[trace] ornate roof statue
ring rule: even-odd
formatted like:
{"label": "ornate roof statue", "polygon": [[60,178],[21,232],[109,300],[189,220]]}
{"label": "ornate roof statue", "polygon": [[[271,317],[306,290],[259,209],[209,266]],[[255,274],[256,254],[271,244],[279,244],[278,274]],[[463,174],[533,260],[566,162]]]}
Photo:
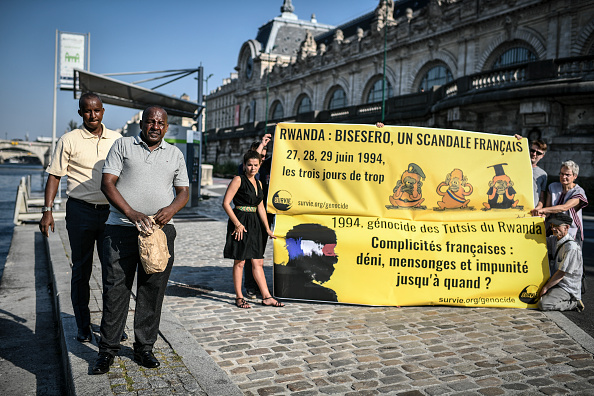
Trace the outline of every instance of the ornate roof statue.
{"label": "ornate roof statue", "polygon": [[376,28],[378,31],[382,29],[388,23],[393,20],[394,4],[394,0],[380,0],[380,1],[375,11],[376,23],[377,23]]}
{"label": "ornate roof statue", "polygon": [[344,35],[342,30],[340,29],[336,29],[334,36],[334,42],[341,43],[342,43],[344,39]]}
{"label": "ornate roof statue", "polygon": [[291,2],[291,0],[284,0],[283,4],[281,7],[281,13],[292,13],[294,12],[294,8]]}
{"label": "ornate roof statue", "polygon": [[358,27],[356,33],[357,40],[359,40],[363,39],[364,35],[364,30],[360,27]]}
{"label": "ornate roof statue", "polygon": [[307,31],[305,37],[304,41],[301,44],[299,54],[299,59],[304,59],[308,56],[311,55],[315,55],[317,50],[317,45],[315,41],[313,36],[310,31]]}

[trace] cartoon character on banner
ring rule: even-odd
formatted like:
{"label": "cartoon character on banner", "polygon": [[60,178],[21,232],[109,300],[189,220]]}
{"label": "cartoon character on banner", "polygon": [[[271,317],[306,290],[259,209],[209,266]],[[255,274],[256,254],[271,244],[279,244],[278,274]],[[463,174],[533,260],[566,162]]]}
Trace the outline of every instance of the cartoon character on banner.
{"label": "cartoon character on banner", "polygon": [[487,193],[488,202],[483,203],[484,207],[483,210],[498,209],[511,209],[509,208],[523,209],[523,207],[518,205],[519,200],[514,200],[516,191],[513,187],[514,184],[510,177],[505,174],[503,167],[503,165],[507,165],[507,163],[493,165],[487,167],[493,167],[496,173],[492,180],[489,183],[489,189]]}
{"label": "cartoon character on banner", "polygon": [[410,163],[407,170],[403,172],[401,178],[396,184],[393,190],[393,195],[389,196],[389,200],[392,205],[386,205],[387,209],[407,208],[426,209],[426,206],[421,205],[425,200],[422,196],[422,186],[426,176],[420,167],[416,164]]}
{"label": "cartoon character on banner", "polygon": [[321,285],[329,280],[334,271],[334,266],[339,260],[334,250],[337,243],[336,233],[330,228],[314,223],[305,223],[294,226],[285,236],[287,252],[289,259],[287,264],[274,264],[274,286],[275,296],[286,298],[338,302],[336,291]]}
{"label": "cartoon character on banner", "polygon": [[[468,207],[470,200],[465,198],[473,193],[473,186],[469,183],[467,178],[460,169],[455,169],[446,175],[445,181],[442,181],[437,187],[436,191],[438,195],[442,196],[442,200],[437,202],[438,208],[434,208],[434,210],[442,210],[451,209],[466,208],[470,210],[474,210],[474,207]],[[446,190],[442,192],[442,188],[447,186]]]}

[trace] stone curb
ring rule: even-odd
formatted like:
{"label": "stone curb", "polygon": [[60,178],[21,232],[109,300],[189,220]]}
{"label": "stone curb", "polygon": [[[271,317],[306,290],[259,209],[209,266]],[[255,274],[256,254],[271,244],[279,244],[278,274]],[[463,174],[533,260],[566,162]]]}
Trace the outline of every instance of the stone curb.
{"label": "stone curb", "polygon": [[93,394],[98,395],[112,395],[109,382],[105,376],[97,376],[89,375],[89,363],[95,360],[97,352],[88,344],[79,343],[75,338],[66,336],[66,334],[76,334],[77,328],[70,300],[70,287],[71,269],[62,240],[56,228],[56,232],[50,232],[49,237],[45,239],[53,285],[55,304],[58,316],[58,325],[60,329],[60,342],[62,349],[63,364],[65,369],[68,389],[71,395]]}
{"label": "stone curb", "polygon": [[593,338],[580,328],[573,322],[560,312],[554,311],[549,311],[544,314],[555,323],[573,339],[579,344],[586,350],[590,353],[594,355],[594,338]]}

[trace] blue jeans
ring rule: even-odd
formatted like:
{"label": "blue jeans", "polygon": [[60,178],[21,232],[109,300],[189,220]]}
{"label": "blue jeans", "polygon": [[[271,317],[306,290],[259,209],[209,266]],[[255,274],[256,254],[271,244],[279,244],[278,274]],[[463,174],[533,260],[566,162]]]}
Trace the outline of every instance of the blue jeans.
{"label": "blue jeans", "polygon": [[106,225],[103,248],[104,261],[103,282],[103,312],[100,333],[99,352],[107,352],[114,356],[119,352],[121,335],[124,330],[128,311],[131,291],[135,276],[137,273],[136,307],[134,317],[134,352],[151,351],[158,335],[162,303],[174,260],[174,240],[176,236],[176,231],[173,225],[168,224],[162,228],[167,238],[168,249],[171,256],[166,268],[162,273],[146,274],[141,264],[138,247],[138,232],[135,227]]}
{"label": "blue jeans", "polygon": [[102,262],[102,248],[104,235],[105,223],[109,215],[109,205],[103,205],[102,209],[97,209],[88,204],[68,198],[66,206],[66,227],[68,232],[71,250],[72,269],[71,284],[71,300],[78,329],[85,331],[90,328],[90,313],[89,308],[90,290],[89,283],[92,272],[93,256],[96,244],[100,261]]}

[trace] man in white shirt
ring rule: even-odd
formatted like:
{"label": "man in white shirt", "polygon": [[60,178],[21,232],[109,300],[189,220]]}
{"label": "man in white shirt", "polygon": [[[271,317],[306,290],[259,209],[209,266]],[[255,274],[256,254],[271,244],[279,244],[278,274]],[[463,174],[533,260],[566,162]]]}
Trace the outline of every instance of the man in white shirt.
{"label": "man in white shirt", "polygon": [[572,310],[583,311],[585,307],[581,300],[581,286],[583,271],[583,262],[581,249],[568,232],[572,221],[570,216],[562,212],[552,214],[549,218],[553,235],[547,238],[547,246],[549,254],[549,265],[551,276],[540,291],[539,309],[546,311],[551,310],[565,311]]}

